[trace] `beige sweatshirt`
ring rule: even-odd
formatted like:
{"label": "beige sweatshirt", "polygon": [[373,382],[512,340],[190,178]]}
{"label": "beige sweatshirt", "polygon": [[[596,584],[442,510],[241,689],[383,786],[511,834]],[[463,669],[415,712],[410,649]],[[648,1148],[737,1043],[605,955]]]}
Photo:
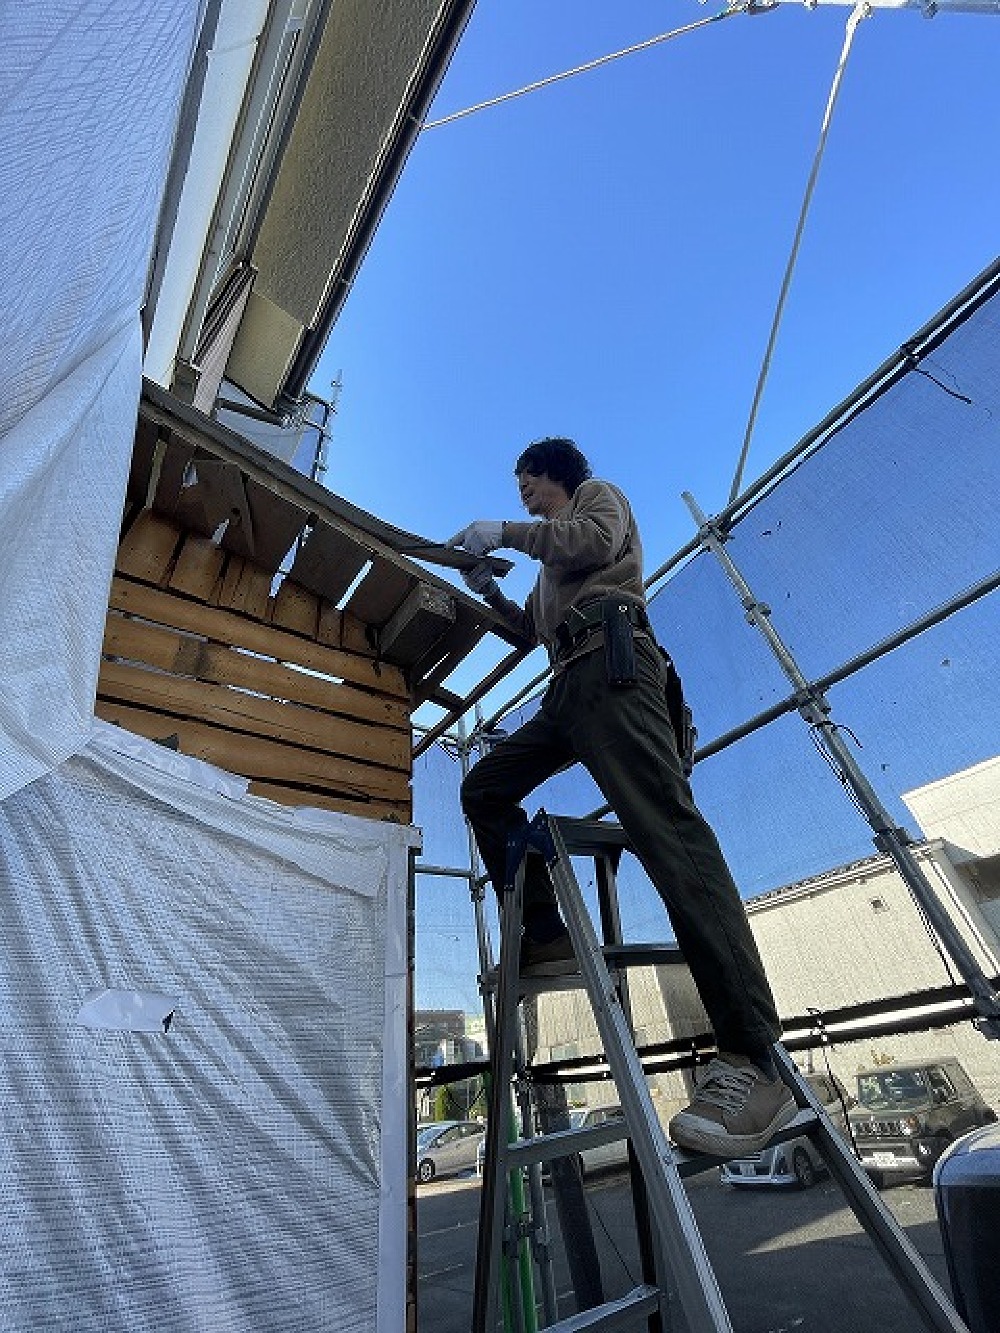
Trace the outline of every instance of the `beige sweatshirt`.
{"label": "beige sweatshirt", "polygon": [[[512,628],[531,642],[543,642],[552,659],[556,628],[571,609],[619,592],[640,605],[644,605],[641,539],[631,508],[622,492],[609,483],[591,478],[580,485],[568,504],[551,519],[540,521],[508,521],[503,524],[503,547],[518,550],[541,562],[540,575],[523,609],[500,593],[488,598],[490,606],[504,616]],[[600,646],[600,636],[587,644],[588,650]]]}

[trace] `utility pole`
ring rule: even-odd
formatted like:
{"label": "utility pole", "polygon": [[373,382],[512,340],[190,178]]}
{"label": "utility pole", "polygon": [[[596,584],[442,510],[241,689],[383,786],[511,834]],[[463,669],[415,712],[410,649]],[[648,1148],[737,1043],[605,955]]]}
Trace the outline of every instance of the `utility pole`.
{"label": "utility pole", "polygon": [[312,423],[318,431],[318,438],[310,475],[311,480],[322,483],[328,468],[328,443],[332,438],[333,420],[336,416],[343,385],[343,371],[338,369],[336,377],[331,383],[331,393],[328,399],[316,398],[312,400],[321,405],[323,410],[322,422]]}

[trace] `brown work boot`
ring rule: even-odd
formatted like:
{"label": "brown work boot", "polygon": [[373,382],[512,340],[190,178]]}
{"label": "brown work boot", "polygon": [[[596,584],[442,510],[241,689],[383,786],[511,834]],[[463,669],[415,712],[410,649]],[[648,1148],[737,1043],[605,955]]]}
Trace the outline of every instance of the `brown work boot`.
{"label": "brown work boot", "polygon": [[540,942],[526,934],[522,937],[519,964],[520,975],[525,978],[552,977],[571,975],[579,971],[579,967],[568,931],[564,931],[551,940]]}
{"label": "brown work boot", "polygon": [[725,1159],[742,1157],[762,1150],[774,1134],[794,1118],[798,1109],[792,1093],[778,1077],[770,1081],[747,1056],[721,1053],[711,1061],[698,1081],[692,1103],[671,1119],[667,1130],[674,1143],[687,1150],[707,1153]]}

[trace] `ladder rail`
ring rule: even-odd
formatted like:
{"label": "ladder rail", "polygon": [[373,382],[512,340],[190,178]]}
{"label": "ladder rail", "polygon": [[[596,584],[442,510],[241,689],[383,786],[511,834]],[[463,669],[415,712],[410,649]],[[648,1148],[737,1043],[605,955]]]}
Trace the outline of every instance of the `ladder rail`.
{"label": "ladder rail", "polygon": [[494,1075],[490,1091],[477,1244],[477,1280],[474,1288],[472,1333],[494,1333],[499,1295],[499,1272],[493,1258],[503,1244],[508,1171],[507,1128],[511,1114],[510,1091],[514,1070],[514,1049],[520,940],[520,901],[523,890],[524,860],[519,863],[513,884],[505,884],[500,916],[499,978],[495,1024],[495,1048],[492,1053]]}
{"label": "ladder rail", "polygon": [[862,1224],[905,1295],[935,1333],[968,1333],[967,1327],[876,1189],[784,1048],[778,1043],[774,1049],[774,1058],[782,1078],[792,1091],[799,1105],[816,1113],[808,1132],[858,1220]]}
{"label": "ladder rail", "polygon": [[[639,1161],[630,1138],[628,1144],[628,1164],[631,1187],[631,1201],[643,1281],[659,1288],[665,1288],[668,1283],[668,1267],[660,1243],[659,1233],[651,1224],[647,1190]],[[617,878],[623,847],[605,849],[594,855],[595,874],[605,963],[609,965],[608,946],[622,950],[624,938]],[[634,1041],[635,1024],[631,998],[628,961],[633,951],[626,950],[626,966],[617,970],[615,977],[616,991],[625,1021]],[[664,1333],[664,1320],[661,1310],[656,1310],[647,1317],[647,1333]]]}
{"label": "ladder rail", "polygon": [[660,1233],[660,1239],[691,1333],[732,1333],[731,1322],[674,1160],[672,1150],[652,1102],[643,1071],[614,989],[596,934],[572,868],[558,818],[548,816],[544,810],[537,815],[534,826],[548,828],[552,846],[549,868],[558,900],[563,910],[604,1048],[630,1128],[633,1146],[645,1176],[649,1202]]}

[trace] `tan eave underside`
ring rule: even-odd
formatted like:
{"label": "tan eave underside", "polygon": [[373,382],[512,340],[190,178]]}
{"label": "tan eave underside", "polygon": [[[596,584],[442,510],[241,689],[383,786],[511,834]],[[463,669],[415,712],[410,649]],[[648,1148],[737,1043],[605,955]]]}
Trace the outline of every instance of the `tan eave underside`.
{"label": "tan eave underside", "polygon": [[394,0],[374,6],[362,0],[340,0],[332,8],[250,260],[256,271],[254,293],[241,320],[226,375],[259,402],[272,405],[280,394],[305,329],[314,328],[359,222],[368,195],[389,166],[385,155],[410,84],[421,61],[440,6],[437,0]]}
{"label": "tan eave underside", "polygon": [[375,6],[364,0],[337,0],[332,9],[251,260],[259,272],[255,289],[304,326],[315,322],[334,266],[380,158],[382,146],[405,99],[406,89],[418,65],[439,7],[437,0],[386,0]]}

